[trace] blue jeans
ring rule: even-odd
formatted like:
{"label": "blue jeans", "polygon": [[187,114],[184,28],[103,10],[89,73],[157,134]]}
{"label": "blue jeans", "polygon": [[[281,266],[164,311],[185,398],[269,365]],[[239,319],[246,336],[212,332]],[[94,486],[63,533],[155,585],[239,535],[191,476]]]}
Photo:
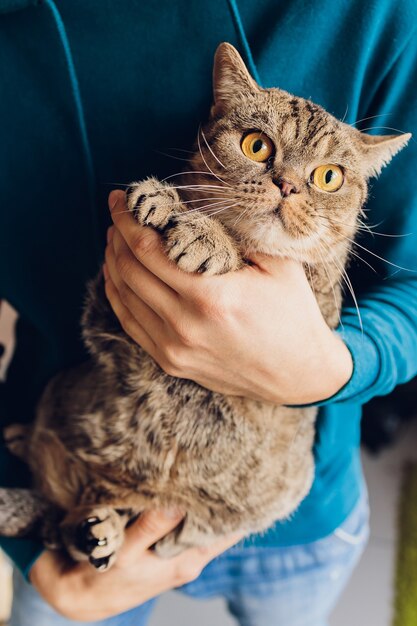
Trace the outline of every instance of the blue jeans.
{"label": "blue jeans", "polygon": [[[241,626],[326,626],[328,618],[347,582],[365,547],[369,532],[369,512],[367,499],[364,495],[347,520],[331,535],[321,540],[308,544],[289,547],[234,547],[210,563],[203,571],[198,579],[182,587],[179,591],[196,598],[222,596],[226,599],[229,610]],[[10,626],[75,626],[83,623],[62,618],[42,600],[33,587],[26,582],[19,573],[15,571],[14,586],[14,599]],[[145,626],[150,616],[155,599],[118,616],[99,622],[94,622],[94,626]],[[180,623],[178,617],[170,623]]]}

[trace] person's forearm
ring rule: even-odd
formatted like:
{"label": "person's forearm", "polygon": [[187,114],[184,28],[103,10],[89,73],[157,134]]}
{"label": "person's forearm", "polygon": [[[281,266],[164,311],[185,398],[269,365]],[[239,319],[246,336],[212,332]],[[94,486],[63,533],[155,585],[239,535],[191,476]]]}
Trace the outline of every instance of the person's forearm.
{"label": "person's forearm", "polygon": [[[334,397],[349,381],[353,372],[353,363],[351,353],[345,344],[337,334],[329,329],[324,331],[322,336],[313,342],[313,338],[305,352],[305,360],[301,363],[299,373],[296,377],[297,385],[288,385],[292,390],[292,396],[288,395],[284,398],[276,395],[272,402],[279,404],[294,405],[317,404]],[[266,393],[264,400],[268,400]]]}
{"label": "person's forearm", "polygon": [[359,300],[361,324],[355,308],[344,309],[342,316],[343,327],[338,330],[339,335],[345,340],[352,354],[354,363],[354,372],[348,383],[333,400],[365,403],[377,395],[384,395],[390,393],[396,385],[406,382],[417,374],[417,279],[412,273],[401,278],[395,277]]}

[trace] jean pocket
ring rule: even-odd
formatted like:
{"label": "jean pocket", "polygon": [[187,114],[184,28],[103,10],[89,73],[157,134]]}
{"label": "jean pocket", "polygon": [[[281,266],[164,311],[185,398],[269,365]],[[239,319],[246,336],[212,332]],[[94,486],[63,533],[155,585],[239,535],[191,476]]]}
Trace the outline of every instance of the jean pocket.
{"label": "jean pocket", "polygon": [[364,494],[354,509],[344,522],[330,535],[310,545],[318,562],[323,563],[328,563],[332,561],[348,560],[363,552],[369,536],[369,507],[366,494]]}
{"label": "jean pocket", "polygon": [[333,532],[332,537],[337,541],[348,546],[359,546],[364,544],[367,542],[369,535],[369,505],[367,495],[366,493],[362,495],[360,500],[353,511],[343,523]]}

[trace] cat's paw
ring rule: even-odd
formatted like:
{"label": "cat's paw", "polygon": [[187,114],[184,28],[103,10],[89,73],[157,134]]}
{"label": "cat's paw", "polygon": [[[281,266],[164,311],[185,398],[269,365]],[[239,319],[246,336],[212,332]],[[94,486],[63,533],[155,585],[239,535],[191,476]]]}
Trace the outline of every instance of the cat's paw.
{"label": "cat's paw", "polygon": [[241,259],[235,244],[226,232],[220,223],[208,217],[197,213],[190,216],[185,213],[172,217],[164,232],[165,238],[165,247],[169,258],[177,264],[180,269],[192,273],[204,273],[208,275],[217,275],[238,269],[241,265]]}
{"label": "cat's paw", "polygon": [[153,178],[149,178],[141,183],[132,183],[127,190],[127,205],[129,209],[138,223],[144,226],[150,226],[158,230],[163,230],[168,223],[172,215],[179,207],[181,202],[177,192],[174,188]]}
{"label": "cat's paw", "polygon": [[87,557],[92,566],[99,571],[104,571],[110,568],[116,560],[116,553],[123,543],[126,518],[118,513],[114,509],[101,507],[91,510],[86,518],[76,525],[63,523],[62,530],[65,545],[70,555],[77,561],[83,560]]}

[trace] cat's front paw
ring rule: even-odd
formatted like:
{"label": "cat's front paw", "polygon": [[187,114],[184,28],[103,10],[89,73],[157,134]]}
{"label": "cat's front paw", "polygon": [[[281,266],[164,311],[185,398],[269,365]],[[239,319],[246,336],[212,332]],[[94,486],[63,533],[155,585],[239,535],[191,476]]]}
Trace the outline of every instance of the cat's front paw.
{"label": "cat's front paw", "polygon": [[77,561],[88,559],[92,566],[99,571],[104,571],[110,568],[115,561],[117,552],[123,543],[126,518],[111,508],[101,508],[91,510],[86,518],[76,524],[64,521],[61,528],[65,545],[70,555]]}
{"label": "cat's front paw", "polygon": [[185,213],[172,217],[164,232],[166,250],[169,258],[177,264],[180,269],[192,273],[204,273],[208,275],[217,275],[238,269],[242,263],[237,248],[220,223],[203,215],[196,213],[191,216]]}
{"label": "cat's front paw", "polygon": [[129,209],[138,223],[144,226],[150,226],[158,230],[163,230],[168,223],[172,215],[179,207],[181,203],[180,199],[175,189],[169,185],[161,182],[154,178],[149,178],[141,183],[132,183],[127,190],[127,205]]}

